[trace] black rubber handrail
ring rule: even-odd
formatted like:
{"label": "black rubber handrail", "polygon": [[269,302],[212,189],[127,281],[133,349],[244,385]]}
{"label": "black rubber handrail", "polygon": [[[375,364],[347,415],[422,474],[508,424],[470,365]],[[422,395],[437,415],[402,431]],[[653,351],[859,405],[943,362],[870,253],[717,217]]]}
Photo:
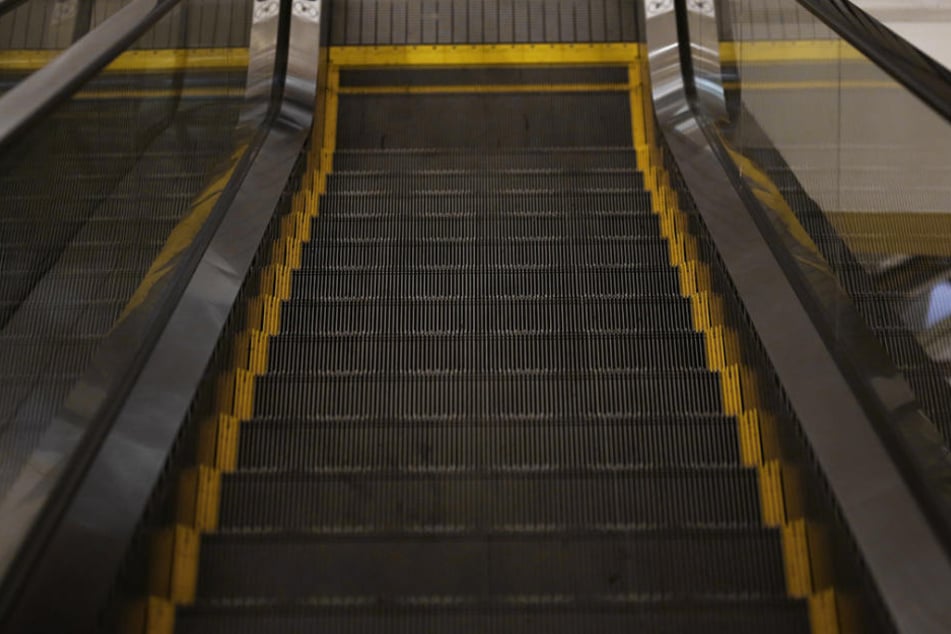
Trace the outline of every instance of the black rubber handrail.
{"label": "black rubber handrail", "polygon": [[[123,52],[169,11],[182,0],[136,0],[114,14],[55,58],[51,62],[22,81],[0,98],[0,152],[6,148],[47,114],[74,95],[82,86]],[[5,6],[0,3],[0,14]]]}
{"label": "black rubber handrail", "polygon": [[848,0],[796,0],[799,4],[822,21],[844,39],[918,97],[947,121],[951,123],[951,71],[900,36]]}

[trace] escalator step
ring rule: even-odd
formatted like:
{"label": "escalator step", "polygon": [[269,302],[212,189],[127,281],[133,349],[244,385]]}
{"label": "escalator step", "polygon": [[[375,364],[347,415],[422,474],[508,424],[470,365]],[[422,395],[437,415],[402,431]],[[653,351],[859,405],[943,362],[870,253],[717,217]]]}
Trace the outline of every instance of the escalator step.
{"label": "escalator step", "polygon": [[223,479],[219,531],[305,531],[312,534],[369,533],[404,530],[434,535],[474,531],[606,529],[619,527],[756,526],[761,521],[756,473],[753,469],[725,468],[703,469],[537,469],[519,472],[504,469],[494,473],[450,468],[419,473],[388,470],[370,473],[339,472],[256,474],[231,473]]}
{"label": "escalator step", "polygon": [[524,331],[516,334],[496,336],[478,335],[369,336],[362,334],[321,337],[283,336],[272,338],[269,348],[269,371],[276,374],[302,372],[348,372],[385,367],[395,372],[416,372],[430,370],[449,372],[463,372],[470,368],[502,372],[528,369],[557,371],[638,368],[660,368],[705,367],[705,337],[698,333],[676,333],[668,336],[609,333],[582,336],[562,333]]}
{"label": "escalator step", "polygon": [[591,373],[524,372],[481,376],[431,372],[397,376],[382,374],[356,374],[266,375],[258,378],[255,390],[255,415],[261,417],[296,417],[334,415],[351,416],[435,417],[464,417],[473,413],[488,416],[517,416],[535,413],[546,414],[559,413],[567,417],[583,414],[635,415],[641,413],[664,412],[677,414],[722,412],[718,375],[707,371],[658,372],[633,370]]}
{"label": "escalator step", "polygon": [[387,415],[372,419],[336,416],[320,419],[258,419],[241,423],[237,468],[248,471],[300,470],[309,471],[437,470],[482,468],[487,470],[598,467],[624,469],[664,466],[707,466],[739,464],[739,446],[735,419],[716,414],[673,417],[657,415],[647,418],[628,416],[526,416],[497,419],[482,417],[478,420],[431,418],[423,421],[419,416],[399,420]]}
{"label": "escalator step", "polygon": [[178,634],[243,634],[332,632],[336,634],[470,634],[553,634],[587,632],[610,634],[649,632],[653,634],[682,634],[686,632],[702,632],[710,634],[806,634],[810,631],[808,609],[805,601],[770,599],[701,599],[650,597],[613,597],[600,601],[569,600],[559,597],[521,597],[510,601],[456,602],[424,601],[365,605],[334,603],[293,607],[199,605],[179,609],[176,621]]}
{"label": "escalator step", "polygon": [[415,298],[400,298],[385,300],[375,298],[288,300],[281,312],[281,333],[331,335],[345,333],[415,334],[438,332],[470,332],[476,323],[482,333],[520,331],[528,324],[534,324],[536,329],[560,332],[574,331],[587,333],[632,331],[642,333],[693,332],[690,303],[685,299],[674,295],[655,298],[632,295],[586,299],[555,293],[548,296],[523,297],[480,295],[446,297],[441,299]]}
{"label": "escalator step", "polygon": [[450,213],[413,217],[398,212],[355,217],[325,210],[324,215],[312,228],[312,245],[322,246],[336,242],[351,243],[363,242],[377,246],[402,243],[423,242],[434,245],[477,240],[493,243],[528,241],[567,240],[578,244],[590,241],[614,242],[620,241],[655,240],[661,246],[659,227],[654,218],[630,213],[602,214],[587,216],[581,212],[567,217],[562,214],[532,214],[497,216],[488,211],[476,214],[455,215]]}
{"label": "escalator step", "polygon": [[235,599],[278,596],[290,601],[326,597],[363,599],[420,598],[486,597],[509,598],[560,595],[583,596],[648,594],[655,596],[719,596],[784,597],[786,586],[779,529],[658,529],[569,532],[527,531],[479,535],[447,533],[438,538],[406,532],[367,535],[313,536],[298,533],[217,534],[205,536],[201,544],[198,589],[198,599]]}
{"label": "escalator step", "polygon": [[391,171],[520,169],[613,169],[636,168],[636,154],[633,149],[621,147],[593,148],[554,148],[515,150],[501,150],[481,149],[476,153],[470,148],[448,149],[337,150],[334,155],[334,172],[357,170]]}
{"label": "escalator step", "polygon": [[404,194],[441,192],[505,194],[511,192],[536,192],[543,194],[554,192],[643,189],[643,178],[640,173],[632,169],[622,170],[593,170],[585,171],[570,170],[538,172],[522,172],[502,171],[492,172],[478,171],[455,173],[343,172],[329,174],[327,182],[328,191],[362,193],[395,193]]}
{"label": "escalator step", "polygon": [[418,268],[489,264],[496,268],[512,266],[541,268],[559,264],[572,263],[578,266],[613,266],[665,263],[669,248],[657,239],[575,240],[545,238],[491,242],[485,241],[460,240],[439,242],[415,241],[381,241],[375,244],[357,240],[340,240],[311,242],[302,249],[301,269],[330,267],[378,267],[398,265],[403,268]]}
{"label": "escalator step", "polygon": [[[493,214],[538,215],[570,214],[576,218],[614,212],[632,216],[638,213],[649,214],[651,209],[651,193],[638,189],[629,188],[614,191],[562,192],[503,192],[496,195],[434,192],[425,194],[394,194],[362,193],[331,191],[321,197],[321,213],[329,218],[341,213],[350,214],[385,214],[402,219],[413,214],[450,213],[456,217],[467,214],[475,214],[482,219]],[[326,217],[314,226],[320,226]]]}
{"label": "escalator step", "polygon": [[295,271],[292,281],[292,295],[298,299],[364,298],[368,297],[389,298],[453,297],[463,295],[513,296],[545,296],[573,294],[580,298],[600,296],[637,295],[645,297],[680,297],[679,279],[674,269],[637,271],[618,268],[593,267],[579,270],[566,269],[560,275],[550,271],[506,271],[490,276],[468,270],[447,272],[419,271],[410,276],[404,273],[371,270],[357,273],[327,269],[316,271]]}

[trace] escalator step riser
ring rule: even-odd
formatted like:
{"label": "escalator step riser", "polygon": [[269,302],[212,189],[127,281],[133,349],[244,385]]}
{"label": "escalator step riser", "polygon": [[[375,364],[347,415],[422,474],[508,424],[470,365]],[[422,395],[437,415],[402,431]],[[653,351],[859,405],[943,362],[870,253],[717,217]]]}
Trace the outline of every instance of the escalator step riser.
{"label": "escalator step riser", "polygon": [[439,416],[463,418],[473,414],[497,417],[557,413],[568,417],[581,414],[635,415],[649,413],[688,414],[722,412],[718,376],[707,372],[683,372],[664,375],[644,373],[608,373],[571,376],[550,374],[497,376],[489,378],[461,377],[450,374],[394,377],[376,376],[263,376],[258,379],[255,392],[255,415],[261,417],[300,417],[333,415],[379,417],[434,417]]}
{"label": "escalator step riser", "polygon": [[551,149],[531,151],[502,151],[482,150],[478,152],[442,150],[378,151],[356,151],[338,150],[334,156],[334,170],[338,172],[351,170],[404,171],[463,169],[485,170],[496,169],[611,169],[636,168],[636,153],[631,149],[599,148],[595,149]]}
{"label": "escalator step riser", "polygon": [[572,536],[564,533],[509,536],[444,536],[439,540],[413,535],[324,538],[209,535],[201,542],[198,599],[281,596],[286,601],[327,597],[423,597],[636,594],[710,596],[745,594],[779,598],[787,594],[779,531],[771,529],[736,530],[652,531]]}
{"label": "escalator step riser", "polygon": [[473,172],[466,174],[437,174],[377,173],[371,174],[345,173],[331,173],[328,178],[328,191],[338,192],[347,191],[362,193],[387,193],[410,194],[421,192],[455,192],[462,193],[504,195],[509,192],[537,192],[542,195],[553,192],[643,189],[643,177],[637,172],[632,170],[627,172],[579,172],[519,174]]}
{"label": "escalator step riser", "polygon": [[497,422],[396,420],[385,416],[375,419],[289,421],[280,419],[243,422],[239,439],[238,468],[245,470],[361,471],[387,469],[407,470],[450,469],[515,469],[604,467],[615,468],[674,465],[682,466],[739,464],[739,449],[735,419],[716,416],[701,418],[685,416],[675,419],[638,420],[627,418],[610,419],[560,416],[525,420],[511,419]]}
{"label": "escalator step riser", "polygon": [[444,336],[371,338],[363,335],[316,338],[282,337],[272,339],[269,348],[269,373],[292,373],[314,371],[341,371],[382,370],[401,372],[436,370],[461,372],[471,369],[498,371],[526,369],[581,370],[639,368],[672,369],[688,367],[705,368],[705,342],[702,334],[686,335],[680,333],[668,338],[612,335],[593,336],[537,335],[522,334],[513,336]]}
{"label": "escalator step riser", "polygon": [[320,198],[321,213],[327,217],[334,217],[340,213],[365,215],[386,213],[400,219],[413,214],[443,213],[462,214],[477,214],[481,216],[519,214],[569,214],[583,216],[611,212],[628,214],[632,216],[651,214],[652,200],[649,192],[631,190],[606,193],[595,192],[577,193],[515,193],[492,195],[437,193],[425,195],[364,194],[356,195],[343,192],[329,192]]}
{"label": "escalator step riser", "polygon": [[420,272],[412,276],[396,272],[376,272],[352,273],[332,271],[310,272],[294,272],[292,283],[292,296],[302,300],[353,297],[407,298],[467,296],[537,296],[575,294],[579,297],[589,297],[623,295],[639,295],[645,297],[676,297],[680,295],[679,280],[675,270],[643,271],[637,275],[618,269],[587,269],[559,274],[532,271],[504,273],[487,276],[480,273],[460,272]]}
{"label": "escalator step riser", "polygon": [[445,332],[469,332],[494,333],[523,330],[526,324],[535,324],[539,330],[593,333],[605,331],[617,332],[632,329],[643,333],[693,332],[690,303],[684,298],[672,297],[646,301],[638,296],[581,301],[577,298],[494,298],[482,296],[476,299],[412,300],[381,301],[375,300],[305,301],[294,298],[283,305],[281,313],[281,332],[289,334],[377,333],[398,334]]}
{"label": "escalator step riser", "polygon": [[442,473],[368,476],[359,474],[272,475],[232,474],[223,479],[218,530],[299,530],[317,533],[369,533],[399,530],[417,530],[436,535],[448,532],[526,529],[567,530],[598,527],[639,526],[676,527],[727,525],[758,526],[760,519],[756,471],[736,469],[677,471],[634,471],[570,474],[549,472],[508,475],[474,475],[448,469]]}

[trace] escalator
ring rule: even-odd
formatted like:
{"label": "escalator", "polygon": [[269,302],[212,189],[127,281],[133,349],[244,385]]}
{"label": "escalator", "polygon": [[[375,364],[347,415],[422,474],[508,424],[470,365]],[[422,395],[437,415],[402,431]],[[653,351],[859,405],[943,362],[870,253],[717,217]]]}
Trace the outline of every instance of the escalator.
{"label": "escalator", "polygon": [[[737,394],[722,374],[735,351],[716,347],[725,325],[699,309],[714,289],[677,247],[696,239],[640,139],[649,139],[636,67],[589,67],[343,70],[331,80],[340,95],[320,153],[312,152],[281,232],[258,272],[261,280],[249,306],[275,305],[272,315],[249,308],[245,328],[236,333],[217,407],[198,433],[198,466],[186,471],[171,512],[201,533],[190,539],[165,532],[150,565],[161,572],[153,593],[178,600],[176,632],[377,631],[651,631],[838,632],[832,589],[813,587],[806,537],[796,529],[757,433],[739,426],[758,413],[754,394]],[[181,563],[194,538],[201,540],[193,561]],[[172,631],[169,619],[155,631]]]}
{"label": "escalator", "polygon": [[[301,113],[272,107],[258,134],[234,134],[246,112],[213,98],[222,85],[253,90],[253,80],[207,72],[188,86],[197,96],[121,154],[93,151],[103,164],[80,164],[69,149],[55,151],[70,175],[49,192],[29,172],[0,179],[4,199],[0,319],[2,406],[30,414],[11,386],[28,365],[27,392],[50,409],[61,408],[71,389],[140,300],[169,246],[191,254],[178,232],[210,236],[183,265],[177,302],[195,301],[195,334],[215,323],[218,341],[179,334],[181,348],[205,346],[208,355],[157,362],[163,376],[196,373],[189,393],[146,383],[146,392],[181,409],[180,420],[141,410],[143,436],[167,434],[167,441],[134,445],[118,404],[111,423],[127,454],[107,472],[110,487],[140,480],[145,496],[94,501],[106,527],[48,528],[51,558],[38,546],[17,595],[0,586],[0,624],[16,631],[53,631],[51,624],[76,623],[75,630],[151,634],[191,633],[692,632],[822,634],[909,631],[873,552],[854,529],[852,511],[813,436],[729,267],[658,113],[639,14],[624,2],[559,2],[557,27],[539,2],[509,18],[467,8],[451,18],[446,44],[437,19],[431,36],[387,3],[324,2],[314,15],[290,2],[272,14],[255,4],[254,25],[272,19],[281,49],[273,58],[296,91],[295,21],[324,21],[320,82],[308,140],[280,179],[267,138]],[[104,115],[94,142],[114,147],[124,128],[140,126],[149,99],[130,109],[130,121],[77,107],[43,129],[53,145]],[[88,275],[99,294],[76,308],[76,289],[41,291],[56,276]],[[73,504],[100,463],[92,445],[59,521],[75,523]],[[35,464],[38,431],[0,469],[10,481]],[[76,193],[74,225],[58,224],[53,203]],[[159,349],[179,314],[171,299],[151,345]],[[230,222],[212,209],[255,209],[229,230],[196,226]],[[78,584],[109,541],[102,571],[89,571],[95,604]],[[137,389],[151,374],[147,354],[128,372]],[[41,316],[69,314],[64,332],[45,327]],[[263,193],[276,182],[284,188],[271,206]],[[49,596],[56,586],[76,589],[58,603]],[[537,44],[501,42],[523,31]],[[253,242],[243,269],[233,254]],[[104,312],[93,333],[83,315]],[[36,417],[55,430],[54,411]],[[776,159],[773,178],[791,176]],[[59,392],[38,389],[52,375]],[[14,167],[42,162],[17,156]],[[232,156],[225,178],[217,164]],[[146,80],[167,87],[167,76]]]}

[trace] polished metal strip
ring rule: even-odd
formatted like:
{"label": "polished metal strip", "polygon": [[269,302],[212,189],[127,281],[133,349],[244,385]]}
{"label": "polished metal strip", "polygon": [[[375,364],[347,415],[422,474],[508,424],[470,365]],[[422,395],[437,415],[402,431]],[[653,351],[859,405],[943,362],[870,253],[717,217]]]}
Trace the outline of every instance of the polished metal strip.
{"label": "polished metal strip", "polygon": [[[259,143],[251,145],[246,170],[203,253],[195,253],[197,243],[187,247],[167,268],[173,270],[188,264],[189,258],[199,258],[191,277],[173,305],[163,308],[171,290],[162,286],[162,273],[97,354],[93,370],[72,390],[64,411],[54,423],[56,433],[47,438],[51,453],[36,457],[37,477],[32,490],[23,491],[20,512],[35,512],[45,497],[56,483],[74,449],[103,406],[120,372],[128,372],[126,363],[112,363],[123,343],[134,349],[142,346],[143,326],[136,318],[166,310],[167,321],[124,399],[118,406],[113,423],[91,454],[85,473],[21,584],[16,589],[17,601],[0,615],[0,630],[21,632],[93,632],[99,613],[109,596],[128,547],[168,457],[217,342],[285,186],[307,140],[313,119],[319,71],[322,36],[321,0],[296,0],[281,7],[291,12],[286,77]],[[70,451],[56,454],[57,440]],[[49,610],[50,597],[56,597],[56,610]]]}
{"label": "polished metal strip", "polygon": [[42,117],[73,94],[86,82],[106,66],[181,0],[137,0],[115,13],[98,27],[87,34],[41,69],[32,74],[0,98],[0,150],[7,148],[12,141]]}
{"label": "polished metal strip", "polygon": [[[695,115],[672,51],[678,38],[669,15],[648,13],[646,25],[650,70],[653,79],[656,114],[664,138],[771,361],[854,540],[876,584],[887,611],[900,632],[951,632],[951,604],[947,600],[947,589],[951,587],[951,562],[939,537],[869,417],[866,406],[854,390],[801,297],[802,284],[793,281],[748,205],[744,201],[705,131],[704,120]],[[883,375],[870,378],[884,391],[900,388],[897,378]],[[892,415],[906,419],[914,413],[902,408],[899,392]],[[805,268],[815,263],[805,248],[795,254]],[[784,242],[795,242],[794,234]]]}
{"label": "polished metal strip", "polygon": [[715,0],[686,0],[686,20],[689,33],[689,49],[697,100],[701,103],[705,111],[715,118],[726,118],[726,103],[720,59],[720,39]]}

